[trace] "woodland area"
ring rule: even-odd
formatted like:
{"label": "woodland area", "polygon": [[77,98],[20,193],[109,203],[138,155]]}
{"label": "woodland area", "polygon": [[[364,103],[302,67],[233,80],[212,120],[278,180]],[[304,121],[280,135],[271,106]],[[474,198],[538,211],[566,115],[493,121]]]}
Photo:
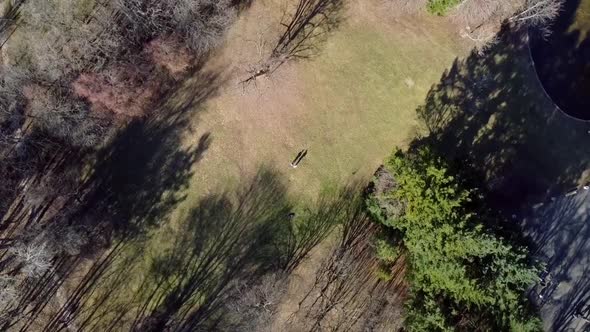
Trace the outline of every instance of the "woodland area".
{"label": "woodland area", "polygon": [[[541,322],[525,293],[538,281],[543,265],[532,257],[519,234],[500,226],[508,222],[503,214],[495,212],[493,191],[472,166],[456,167],[437,145],[449,137],[433,129],[451,118],[435,118],[433,102],[417,110],[418,117],[431,132],[413,136],[408,148],[397,149],[370,181],[363,179],[324,187],[312,200],[295,199],[289,188],[291,179],[258,161],[255,174],[240,177],[241,183],[231,192],[210,190],[198,197],[185,194],[196,168],[212,145],[211,133],[194,134],[190,124],[206,102],[232,85],[245,94],[278,77],[298,64],[320,58],[332,34],[350,18],[348,0],[290,0],[281,2],[281,16],[269,42],[259,42],[260,53],[236,78],[228,79],[211,69],[231,30],[258,0],[4,0],[0,31],[1,43],[0,88],[0,331],[270,331],[279,329],[301,331],[540,331]],[[506,31],[517,35],[528,30],[547,35],[563,3],[559,0],[357,0],[377,3],[389,14],[412,19],[413,15],[444,16],[477,59],[511,42]],[[450,97],[441,102],[461,104],[458,112],[470,112],[482,103],[467,103],[476,91],[458,102]],[[175,223],[168,217],[184,199],[192,201]],[[197,137],[196,144],[186,148],[180,141],[186,133]],[[473,86],[484,89],[494,81],[481,76]],[[299,288],[293,289],[297,277],[304,280]],[[150,241],[162,242],[161,247],[150,247]]]}

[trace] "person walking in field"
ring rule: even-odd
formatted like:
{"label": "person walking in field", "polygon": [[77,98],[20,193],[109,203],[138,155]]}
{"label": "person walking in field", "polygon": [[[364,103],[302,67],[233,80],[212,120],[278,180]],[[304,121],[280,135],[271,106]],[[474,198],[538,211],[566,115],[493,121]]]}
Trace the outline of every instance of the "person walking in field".
{"label": "person walking in field", "polygon": [[290,166],[294,168],[298,168],[297,167],[302,160],[307,154],[308,150],[306,149],[301,151],[297,154],[297,155],[295,159],[291,162]]}
{"label": "person walking in field", "polygon": [[290,164],[291,167],[296,168],[297,166],[297,162],[303,153],[304,150],[303,150],[299,151],[299,152],[295,158]]}

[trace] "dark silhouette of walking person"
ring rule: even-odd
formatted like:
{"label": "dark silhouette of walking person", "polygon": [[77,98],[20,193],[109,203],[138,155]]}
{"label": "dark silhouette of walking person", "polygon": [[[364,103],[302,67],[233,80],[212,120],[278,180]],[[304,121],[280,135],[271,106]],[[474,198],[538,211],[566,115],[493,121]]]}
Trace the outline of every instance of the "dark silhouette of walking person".
{"label": "dark silhouette of walking person", "polygon": [[297,157],[295,159],[291,164],[291,165],[293,168],[297,168],[297,167],[302,160],[307,154],[307,149],[305,149],[298,153]]}
{"label": "dark silhouette of walking person", "polygon": [[299,164],[307,154],[308,152],[308,151],[306,148],[302,153],[300,157],[299,158],[299,159],[295,164],[297,167]]}
{"label": "dark silhouette of walking person", "polygon": [[297,166],[298,161],[299,159],[302,155],[304,151],[305,150],[301,150],[301,152],[300,150],[296,157],[290,164],[291,167],[296,168]]}

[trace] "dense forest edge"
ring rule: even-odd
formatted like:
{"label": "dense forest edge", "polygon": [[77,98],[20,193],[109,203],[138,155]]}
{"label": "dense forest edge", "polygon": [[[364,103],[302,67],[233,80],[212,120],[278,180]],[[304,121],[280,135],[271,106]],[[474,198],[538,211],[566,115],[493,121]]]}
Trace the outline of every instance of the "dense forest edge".
{"label": "dense forest edge", "polygon": [[440,16],[471,51],[453,61],[416,110],[416,127],[406,146],[398,146],[371,178],[324,184],[311,200],[290,192],[291,179],[272,164],[258,163],[254,174],[244,175],[236,186],[209,190],[200,196],[187,194],[199,165],[213,144],[212,133],[199,132],[191,145],[183,140],[210,101],[226,91],[228,84],[244,94],[298,64],[317,60],[333,34],[351,18],[348,0],[310,0],[276,1],[278,26],[269,42],[256,41],[258,59],[236,77],[229,77],[215,62],[232,27],[253,8],[255,0],[61,0],[57,1],[4,0],[0,25],[0,286],[0,330],[23,331],[349,331],[543,331],[543,324],[532,288],[546,282],[547,266],[515,220],[522,207],[586,184],[589,177],[590,146],[578,143],[587,138],[588,128],[574,122],[559,122],[539,89],[528,60],[528,38],[550,36],[552,24],[564,5],[562,0],[357,0],[377,3],[384,12],[405,17]]}
{"label": "dense forest edge", "polygon": [[485,196],[478,190],[466,188],[461,175],[451,174],[440,158],[435,156],[427,147],[409,152],[396,151],[384,167],[379,170],[371,187],[367,205],[373,217],[388,229],[392,240],[379,247],[378,256],[386,263],[395,259],[394,253],[408,256],[410,291],[406,320],[407,328],[412,331],[457,330],[466,331],[485,330],[540,331],[540,324],[525,296],[526,289],[537,280],[541,267],[528,256],[526,249],[512,245],[486,225],[486,221],[498,219],[485,204]]}

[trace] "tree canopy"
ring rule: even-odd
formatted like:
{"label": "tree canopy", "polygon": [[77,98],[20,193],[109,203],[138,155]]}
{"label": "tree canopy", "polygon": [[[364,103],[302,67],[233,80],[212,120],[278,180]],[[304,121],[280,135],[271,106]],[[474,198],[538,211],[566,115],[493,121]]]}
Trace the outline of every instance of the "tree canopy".
{"label": "tree canopy", "polygon": [[[539,329],[539,320],[530,314],[523,292],[537,279],[538,269],[532,265],[525,250],[512,245],[485,229],[480,216],[472,207],[476,191],[463,188],[460,180],[451,174],[440,159],[427,149],[420,149],[414,152],[405,153],[399,150],[394,153],[385,166],[393,181],[384,192],[375,192],[369,199],[369,209],[379,222],[401,233],[402,242],[409,258],[411,295],[408,305],[406,322],[410,331],[492,330],[535,331]],[[391,206],[395,206],[395,213],[391,212]]]}

